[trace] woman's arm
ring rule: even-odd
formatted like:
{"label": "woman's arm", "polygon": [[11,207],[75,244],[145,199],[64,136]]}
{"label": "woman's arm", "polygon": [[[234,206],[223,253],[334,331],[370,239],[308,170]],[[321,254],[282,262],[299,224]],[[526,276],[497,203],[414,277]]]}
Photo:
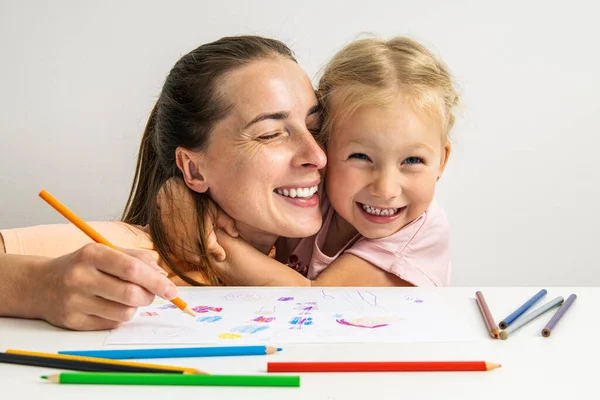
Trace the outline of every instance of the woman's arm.
{"label": "woman's arm", "polygon": [[[0,316],[43,319],[57,326],[79,330],[93,330],[110,329],[131,318],[138,307],[150,304],[156,295],[169,299],[176,297],[177,290],[173,283],[169,281],[157,263],[157,253],[140,250],[128,250],[116,251],[104,245],[92,243],[56,258],[29,254],[5,254],[12,249],[5,248],[8,242],[4,239],[0,256]],[[30,227],[27,232],[34,234],[36,227]],[[39,235],[38,240],[43,241],[45,236]]]}

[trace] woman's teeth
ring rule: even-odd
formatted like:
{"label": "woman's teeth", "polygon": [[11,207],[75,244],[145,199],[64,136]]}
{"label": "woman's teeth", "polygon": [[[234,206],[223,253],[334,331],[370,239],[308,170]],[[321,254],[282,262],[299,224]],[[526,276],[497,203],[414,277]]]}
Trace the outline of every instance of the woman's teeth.
{"label": "woman's teeth", "polygon": [[308,188],[283,189],[275,189],[276,193],[287,197],[296,198],[311,198],[318,190],[318,185]]}
{"label": "woman's teeth", "polygon": [[384,216],[391,216],[398,212],[399,208],[383,209],[375,208],[365,204],[362,204],[362,208],[368,213],[373,215]]}

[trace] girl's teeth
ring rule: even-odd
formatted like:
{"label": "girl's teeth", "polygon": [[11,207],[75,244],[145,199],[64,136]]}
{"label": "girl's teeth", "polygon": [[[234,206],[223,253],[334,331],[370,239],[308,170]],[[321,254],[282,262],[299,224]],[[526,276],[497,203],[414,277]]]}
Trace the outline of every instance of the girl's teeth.
{"label": "girl's teeth", "polygon": [[305,188],[283,189],[276,189],[276,193],[287,197],[296,198],[296,197],[301,198],[309,198],[313,196],[318,190],[318,185],[309,188]]}
{"label": "girl's teeth", "polygon": [[384,216],[391,216],[398,212],[399,208],[385,209],[381,209],[375,208],[365,204],[362,204],[362,208],[368,213],[373,215]]}

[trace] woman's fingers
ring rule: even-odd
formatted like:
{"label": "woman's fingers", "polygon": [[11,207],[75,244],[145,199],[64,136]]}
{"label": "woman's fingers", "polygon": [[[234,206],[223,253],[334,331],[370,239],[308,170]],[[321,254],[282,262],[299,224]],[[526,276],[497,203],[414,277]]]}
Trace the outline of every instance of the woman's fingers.
{"label": "woman's fingers", "polygon": [[173,283],[165,276],[159,273],[152,267],[143,261],[128,254],[111,249],[103,245],[90,244],[83,247],[79,252],[81,253],[80,257],[90,263],[98,270],[104,273],[139,286],[144,289],[153,294],[169,300],[177,297],[177,289]]}

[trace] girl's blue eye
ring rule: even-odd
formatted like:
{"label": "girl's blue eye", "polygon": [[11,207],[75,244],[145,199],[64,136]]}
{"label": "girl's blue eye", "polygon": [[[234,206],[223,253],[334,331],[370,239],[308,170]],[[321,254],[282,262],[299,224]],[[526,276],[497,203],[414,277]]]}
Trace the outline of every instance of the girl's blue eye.
{"label": "girl's blue eye", "polygon": [[369,161],[370,159],[366,154],[360,153],[354,153],[350,155],[349,158],[353,158],[365,160]]}
{"label": "girl's blue eye", "polygon": [[406,164],[412,165],[413,164],[420,164],[424,163],[423,159],[418,157],[407,157],[409,158],[405,159],[403,163]]}

